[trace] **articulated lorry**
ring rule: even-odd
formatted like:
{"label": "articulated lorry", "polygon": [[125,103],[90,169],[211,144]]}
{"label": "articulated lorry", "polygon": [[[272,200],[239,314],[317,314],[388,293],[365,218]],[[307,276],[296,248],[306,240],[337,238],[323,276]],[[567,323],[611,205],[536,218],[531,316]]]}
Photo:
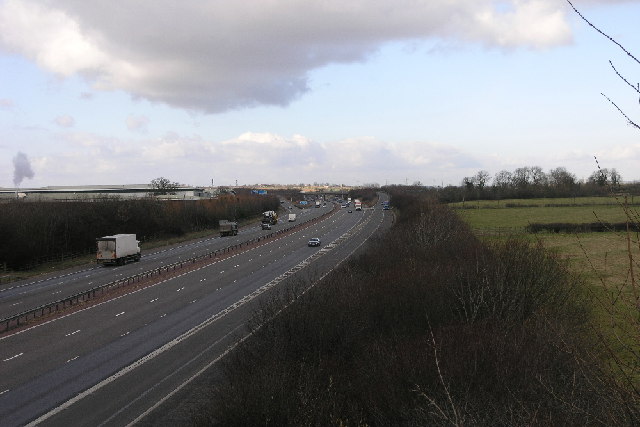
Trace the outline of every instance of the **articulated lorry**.
{"label": "articulated lorry", "polygon": [[277,224],[278,220],[278,216],[276,212],[274,211],[264,211],[263,214],[261,222],[264,224],[265,223],[272,225],[273,225]]}
{"label": "articulated lorry", "polygon": [[118,234],[110,236],[106,236],[96,239],[97,249],[96,262],[103,265],[108,264],[122,265],[129,261],[139,261],[141,257],[141,253],[138,241],[135,234]]}
{"label": "articulated lorry", "polygon": [[220,235],[221,237],[230,236],[234,236],[238,234],[238,223],[233,221],[223,220],[219,220],[219,227]]}

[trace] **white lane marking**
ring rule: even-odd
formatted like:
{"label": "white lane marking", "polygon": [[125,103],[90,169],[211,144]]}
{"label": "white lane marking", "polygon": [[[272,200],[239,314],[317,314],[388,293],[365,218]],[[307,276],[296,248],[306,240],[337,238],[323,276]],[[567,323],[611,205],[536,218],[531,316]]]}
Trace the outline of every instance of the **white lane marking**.
{"label": "white lane marking", "polygon": [[116,314],[115,317],[117,317],[125,313],[124,310],[123,312]]}
{"label": "white lane marking", "polygon": [[79,358],[78,354],[77,356],[74,357],[66,361],[68,362],[65,363],[68,363],[75,360]]}
{"label": "white lane marking", "polygon": [[151,300],[148,302],[152,303],[158,300],[160,298],[156,298]]}
{"label": "white lane marking", "polygon": [[74,335],[80,332],[80,329],[79,329],[75,331],[67,334],[64,336],[66,337]]}
{"label": "white lane marking", "polygon": [[4,394],[10,390],[8,389],[5,390],[1,392],[0,391],[0,395]]}
{"label": "white lane marking", "polygon": [[4,362],[9,361],[18,357],[22,356],[24,353],[20,352],[22,353],[17,354],[13,356],[3,360]]}
{"label": "white lane marking", "polygon": [[127,335],[131,332],[128,331],[120,335],[122,337]]}
{"label": "white lane marking", "polygon": [[12,306],[18,305],[24,303],[21,301],[19,302],[15,302],[17,303],[12,304]]}
{"label": "white lane marking", "polygon": [[180,292],[182,290],[186,288],[184,287],[182,287],[178,289],[177,288],[176,292]]}

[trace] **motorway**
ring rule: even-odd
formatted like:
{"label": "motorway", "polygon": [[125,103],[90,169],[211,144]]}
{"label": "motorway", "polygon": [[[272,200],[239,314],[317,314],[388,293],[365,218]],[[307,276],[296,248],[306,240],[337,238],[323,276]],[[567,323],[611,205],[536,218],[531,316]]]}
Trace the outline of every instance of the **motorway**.
{"label": "motorway", "polygon": [[[129,425],[141,421],[170,396],[225,355],[232,346],[247,335],[246,323],[262,299],[268,298],[270,290],[284,286],[294,280],[316,280],[329,272],[371,238],[390,226],[392,218],[388,211],[378,209],[349,213],[344,208],[323,217],[309,227],[296,229],[193,269],[131,292],[16,331],[0,338],[0,425]],[[0,316],[15,313],[15,308],[27,309],[56,297],[108,282],[246,240],[265,233],[257,226],[244,229],[235,237],[205,239],[144,255],[141,262],[113,268],[93,267],[41,280],[14,284],[0,289]],[[333,206],[329,203],[326,208],[298,211],[298,222],[327,213]],[[310,236],[322,238],[321,247],[307,247]],[[291,225],[283,221],[275,227],[285,228]]]}

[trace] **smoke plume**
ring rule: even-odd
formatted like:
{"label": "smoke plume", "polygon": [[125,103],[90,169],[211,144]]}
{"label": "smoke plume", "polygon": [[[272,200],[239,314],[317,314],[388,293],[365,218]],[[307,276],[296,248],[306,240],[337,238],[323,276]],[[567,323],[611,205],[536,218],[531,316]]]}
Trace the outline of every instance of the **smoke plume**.
{"label": "smoke plume", "polygon": [[19,151],[13,160],[14,168],[14,172],[13,183],[17,188],[25,177],[31,179],[35,176],[30,163],[27,155]]}

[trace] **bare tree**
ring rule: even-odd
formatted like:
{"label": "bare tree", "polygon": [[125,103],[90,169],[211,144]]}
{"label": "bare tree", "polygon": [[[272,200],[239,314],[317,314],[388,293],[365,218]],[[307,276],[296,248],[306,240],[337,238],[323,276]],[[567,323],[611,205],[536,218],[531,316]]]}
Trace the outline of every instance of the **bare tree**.
{"label": "bare tree", "polygon": [[477,173],[473,178],[475,182],[476,186],[482,189],[487,185],[490,178],[489,172],[485,170],[481,170],[477,172]]}
{"label": "bare tree", "polygon": [[160,177],[152,180],[150,184],[152,190],[152,194],[156,195],[160,195],[175,194],[176,190],[180,187],[180,184],[176,182],[172,182],[168,179],[164,177]]}
{"label": "bare tree", "polygon": [[560,188],[568,188],[574,186],[576,183],[576,176],[568,171],[563,167],[558,167],[549,171],[548,175],[549,183],[552,186]]}

